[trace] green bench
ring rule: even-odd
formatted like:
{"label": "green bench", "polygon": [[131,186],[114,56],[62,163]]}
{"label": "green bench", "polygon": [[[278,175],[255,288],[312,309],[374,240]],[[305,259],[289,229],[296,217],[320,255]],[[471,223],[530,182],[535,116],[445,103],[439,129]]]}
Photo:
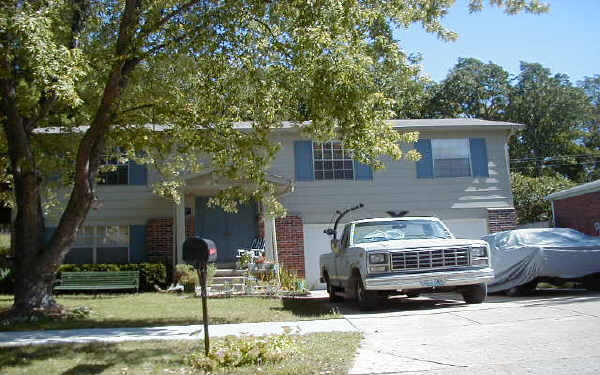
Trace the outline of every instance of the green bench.
{"label": "green bench", "polygon": [[135,289],[138,293],[139,285],[139,271],[118,271],[116,272],[61,272],[60,278],[54,288],[54,290],[106,290],[129,289]]}

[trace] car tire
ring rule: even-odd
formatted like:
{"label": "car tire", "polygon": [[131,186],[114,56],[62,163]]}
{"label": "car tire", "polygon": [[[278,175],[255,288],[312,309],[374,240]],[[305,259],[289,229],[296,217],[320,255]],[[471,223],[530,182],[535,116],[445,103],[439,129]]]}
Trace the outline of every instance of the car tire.
{"label": "car tire", "polygon": [[416,298],[420,296],[420,293],[416,292],[409,292],[407,293],[406,294],[407,298]]}
{"label": "car tire", "polygon": [[584,279],[583,284],[583,285],[587,290],[592,291],[600,291],[600,275],[596,275],[595,277],[588,277]]}
{"label": "car tire", "polygon": [[487,296],[487,286],[484,282],[480,284],[472,285],[462,291],[462,295],[464,300],[467,304],[479,304],[484,302]]}
{"label": "car tire", "polygon": [[354,283],[356,295],[356,301],[360,310],[365,311],[369,311],[375,309],[381,299],[375,293],[365,290],[362,280],[359,276],[354,276]]}
{"label": "car tire", "polygon": [[506,291],[506,295],[510,296],[511,297],[515,297],[524,296],[532,294],[535,290],[537,286],[537,281],[535,280],[530,281],[530,282],[511,288]]}

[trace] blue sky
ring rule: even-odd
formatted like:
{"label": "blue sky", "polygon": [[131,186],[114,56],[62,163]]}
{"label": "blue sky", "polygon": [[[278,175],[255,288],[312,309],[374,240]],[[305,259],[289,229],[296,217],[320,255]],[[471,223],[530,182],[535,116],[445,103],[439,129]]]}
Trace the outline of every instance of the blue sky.
{"label": "blue sky", "polygon": [[592,76],[600,73],[600,0],[546,0],[551,6],[550,13],[540,15],[520,14],[509,17],[496,7],[486,6],[482,13],[468,14],[468,0],[458,0],[443,21],[447,27],[459,33],[459,39],[455,42],[443,42],[433,34],[428,34],[418,25],[411,26],[408,30],[398,29],[395,35],[407,53],[422,53],[424,70],[435,82],[444,79],[449,69],[456,64],[458,57],[474,57],[486,62],[491,61],[501,66],[512,74],[519,73],[519,61],[538,62],[550,69],[554,73],[566,73],[574,84],[585,76]]}

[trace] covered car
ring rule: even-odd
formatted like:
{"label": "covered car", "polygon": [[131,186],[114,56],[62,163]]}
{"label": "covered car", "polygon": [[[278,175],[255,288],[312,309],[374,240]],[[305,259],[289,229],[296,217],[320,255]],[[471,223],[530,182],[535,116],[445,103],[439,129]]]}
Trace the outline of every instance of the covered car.
{"label": "covered car", "polygon": [[545,281],[556,284],[568,281],[582,282],[585,287],[591,290],[600,290],[600,238],[587,235],[572,229],[564,228],[542,228],[538,229],[524,229],[505,231],[485,236],[481,238],[489,243],[492,256],[492,266],[495,272],[495,278],[488,286],[488,292],[506,291],[512,295],[525,294],[535,288],[538,282]]}

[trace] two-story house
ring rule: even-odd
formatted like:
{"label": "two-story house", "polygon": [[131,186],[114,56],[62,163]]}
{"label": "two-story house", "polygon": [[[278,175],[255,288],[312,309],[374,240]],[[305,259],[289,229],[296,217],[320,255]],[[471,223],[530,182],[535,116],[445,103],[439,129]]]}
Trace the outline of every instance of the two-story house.
{"label": "two-story house", "polygon": [[390,120],[391,124],[400,131],[420,131],[420,139],[414,146],[422,155],[421,161],[386,161],[386,169],[374,172],[370,167],[356,162],[342,144],[336,141],[320,143],[305,138],[297,127],[287,124],[272,135],[283,147],[270,168],[270,179],[277,187],[280,200],[288,211],[285,218],[275,218],[264,215],[260,202],[241,207],[237,214],[229,214],[218,208],[207,208],[206,201],[219,190],[230,183],[209,172],[187,177],[183,202],[177,205],[152,193],[152,184],[158,179],[156,172],[132,163],[120,166],[111,178],[98,188],[101,207],[90,212],[76,243],[64,262],[87,263],[140,262],[166,257],[181,261],[182,244],[187,236],[196,235],[213,239],[219,248],[219,263],[225,265],[233,263],[238,248],[246,248],[255,236],[265,237],[267,255],[306,278],[309,286],[319,286],[318,255],[329,251],[329,237],[322,232],[329,227],[334,212],[362,202],[366,206],[347,219],[384,216],[388,210],[408,210],[412,216],[435,216],[441,218],[457,237],[478,238],[484,234],[512,228],[516,217],[514,209],[509,176],[508,140],[513,131],[522,128],[520,124],[472,119],[440,119],[436,120]]}

